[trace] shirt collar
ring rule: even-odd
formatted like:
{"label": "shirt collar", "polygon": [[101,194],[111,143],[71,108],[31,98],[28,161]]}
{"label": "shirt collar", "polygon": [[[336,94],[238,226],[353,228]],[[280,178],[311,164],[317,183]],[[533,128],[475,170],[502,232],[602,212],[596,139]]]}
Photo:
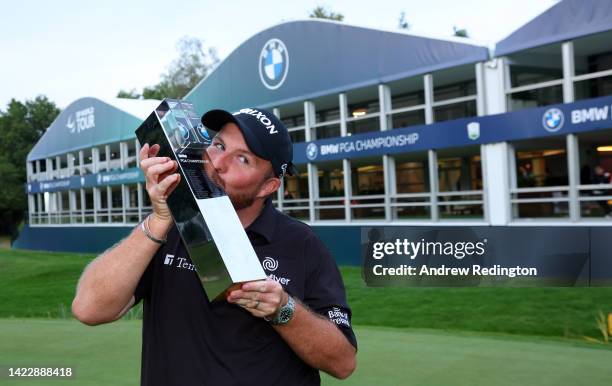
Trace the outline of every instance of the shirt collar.
{"label": "shirt collar", "polygon": [[258,217],[246,228],[246,232],[249,233],[251,232],[260,235],[265,238],[268,243],[272,242],[275,230],[276,222],[276,210],[273,205],[271,197],[269,197],[265,200],[263,210]]}

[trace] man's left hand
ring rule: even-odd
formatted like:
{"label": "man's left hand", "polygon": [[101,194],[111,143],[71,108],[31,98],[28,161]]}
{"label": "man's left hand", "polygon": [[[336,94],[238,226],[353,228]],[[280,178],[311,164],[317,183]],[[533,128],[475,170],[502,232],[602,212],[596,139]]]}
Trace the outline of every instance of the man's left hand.
{"label": "man's left hand", "polygon": [[288,295],[283,289],[280,283],[268,278],[269,279],[244,283],[240,289],[231,291],[227,298],[227,302],[236,304],[248,311],[254,316],[262,318],[265,317],[269,319],[274,318],[282,306],[286,304],[288,300]]}

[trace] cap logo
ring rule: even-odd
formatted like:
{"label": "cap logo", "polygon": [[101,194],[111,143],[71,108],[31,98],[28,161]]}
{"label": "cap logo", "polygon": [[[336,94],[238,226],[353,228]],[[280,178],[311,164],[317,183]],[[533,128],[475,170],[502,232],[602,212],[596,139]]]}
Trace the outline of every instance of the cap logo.
{"label": "cap logo", "polygon": [[278,132],[275,127],[272,123],[270,119],[263,113],[257,110],[248,108],[244,108],[237,112],[232,115],[247,114],[253,116],[257,119],[264,125],[270,134],[277,134]]}

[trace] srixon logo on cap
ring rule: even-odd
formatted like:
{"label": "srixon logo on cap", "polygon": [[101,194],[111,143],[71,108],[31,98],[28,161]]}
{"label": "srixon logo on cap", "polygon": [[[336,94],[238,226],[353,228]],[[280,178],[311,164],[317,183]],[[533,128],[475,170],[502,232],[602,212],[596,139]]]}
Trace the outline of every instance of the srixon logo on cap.
{"label": "srixon logo on cap", "polygon": [[234,113],[234,115],[242,114],[246,114],[254,116],[257,119],[264,125],[269,132],[269,134],[274,134],[278,133],[271,121],[265,114],[257,110],[248,108],[244,108],[246,109],[242,109],[238,112]]}

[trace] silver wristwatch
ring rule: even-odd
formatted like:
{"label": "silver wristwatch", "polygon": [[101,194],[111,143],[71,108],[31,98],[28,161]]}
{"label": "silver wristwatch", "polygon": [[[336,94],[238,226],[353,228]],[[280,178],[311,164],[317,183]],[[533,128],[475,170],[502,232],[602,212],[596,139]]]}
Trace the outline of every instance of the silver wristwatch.
{"label": "silver wristwatch", "polygon": [[273,325],[284,325],[288,323],[292,318],[294,314],[295,308],[295,303],[292,297],[288,294],[288,300],[286,304],[280,308],[279,312],[278,312],[276,317],[271,319],[264,318]]}

